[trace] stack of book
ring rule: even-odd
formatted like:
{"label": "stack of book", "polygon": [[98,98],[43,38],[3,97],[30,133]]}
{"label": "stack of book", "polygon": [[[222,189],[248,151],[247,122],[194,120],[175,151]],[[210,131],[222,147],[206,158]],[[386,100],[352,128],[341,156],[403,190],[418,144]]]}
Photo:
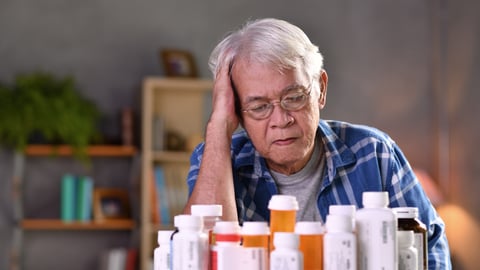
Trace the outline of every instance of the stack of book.
{"label": "stack of book", "polygon": [[77,221],[84,222],[90,222],[92,219],[93,185],[93,181],[90,177],[86,176],[77,177],[71,174],[67,174],[62,177],[61,186],[61,219],[65,222],[73,222]]}

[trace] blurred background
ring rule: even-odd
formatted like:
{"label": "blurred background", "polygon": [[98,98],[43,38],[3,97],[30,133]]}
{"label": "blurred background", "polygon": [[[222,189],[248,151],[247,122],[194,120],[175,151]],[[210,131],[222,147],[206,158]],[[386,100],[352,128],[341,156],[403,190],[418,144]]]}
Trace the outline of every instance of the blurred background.
{"label": "blurred background", "polygon": [[[123,108],[131,108],[138,117],[140,110],[141,82],[147,76],[165,76],[158,51],[166,47],[190,51],[194,57],[199,78],[211,78],[207,65],[209,53],[226,32],[237,28],[248,19],[274,17],[287,20],[303,29],[324,55],[329,81],[327,105],[321,118],[341,120],[374,126],[389,133],[400,146],[413,166],[432,181],[439,199],[434,202],[446,224],[455,269],[478,269],[480,244],[480,197],[477,193],[480,189],[480,165],[478,139],[480,135],[478,120],[480,113],[480,76],[473,75],[480,71],[480,20],[477,14],[480,9],[480,2],[475,0],[361,0],[303,0],[295,1],[273,0],[256,1],[192,0],[107,0],[85,1],[49,0],[0,0],[0,82],[11,84],[17,74],[42,70],[61,76],[73,75],[83,95],[95,103],[102,112],[102,132],[112,137],[120,136],[119,115]],[[93,269],[96,263],[80,261],[75,265],[51,253],[50,249],[83,247],[82,252],[91,253],[93,244],[83,240],[89,237],[102,238],[104,247],[127,242],[131,236],[107,232],[81,233],[74,236],[67,233],[45,232],[50,238],[37,232],[30,232],[24,247],[26,269]],[[4,148],[0,153],[0,269],[8,269],[8,258],[13,244],[12,151]],[[56,192],[43,188],[51,165],[38,161],[33,164],[37,169],[36,182],[27,184],[29,201]],[[106,159],[105,164],[96,167],[106,179],[120,178],[128,172],[125,164],[111,164]],[[29,213],[51,213],[51,205],[37,205],[30,203]],[[141,127],[137,117],[136,129]],[[61,163],[56,166],[71,166]]]}

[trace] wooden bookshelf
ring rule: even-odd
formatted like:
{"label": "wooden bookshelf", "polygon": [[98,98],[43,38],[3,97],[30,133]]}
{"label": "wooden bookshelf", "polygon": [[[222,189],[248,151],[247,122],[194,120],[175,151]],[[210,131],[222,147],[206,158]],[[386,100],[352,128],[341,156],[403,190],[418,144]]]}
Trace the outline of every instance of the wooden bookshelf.
{"label": "wooden bookshelf", "polygon": [[173,229],[173,224],[158,224],[152,221],[152,203],[151,196],[153,188],[152,184],[154,177],[153,173],[156,166],[161,166],[165,175],[165,183],[169,192],[173,192],[181,199],[174,202],[170,202],[175,210],[170,211],[170,216],[172,220],[174,215],[179,213],[178,206],[183,210],[184,205],[181,201],[188,196],[188,189],[186,183],[186,178],[188,174],[191,150],[179,151],[173,151],[167,147],[157,149],[153,143],[155,136],[160,136],[156,132],[154,124],[156,119],[163,119],[163,132],[173,131],[188,141],[189,138],[195,138],[204,134],[204,128],[208,120],[213,82],[208,79],[146,77],[143,82],[142,97],[142,139],[141,160],[142,164],[141,205],[141,219],[140,223],[141,235],[141,240],[139,261],[141,270],[151,269],[153,258],[152,254],[155,246],[158,230]]}
{"label": "wooden bookshelf", "polygon": [[24,219],[21,223],[21,227],[25,230],[129,230],[134,229],[135,223],[132,219],[128,219],[108,220],[100,222],[93,221],[89,222],[65,222],[61,220],[57,219]]}
{"label": "wooden bookshelf", "polygon": [[[87,155],[101,157],[101,156],[108,157],[125,157],[134,156],[137,152],[137,148],[133,146],[113,145],[92,145],[87,148]],[[65,145],[28,145],[25,150],[25,154],[29,156],[69,156],[73,155],[73,150],[71,146]]]}

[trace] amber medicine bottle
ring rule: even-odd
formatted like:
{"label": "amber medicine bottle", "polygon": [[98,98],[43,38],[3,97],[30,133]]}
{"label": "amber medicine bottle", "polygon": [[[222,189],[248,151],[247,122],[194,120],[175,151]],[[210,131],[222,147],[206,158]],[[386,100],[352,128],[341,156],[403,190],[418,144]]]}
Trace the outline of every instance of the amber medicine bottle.
{"label": "amber medicine bottle", "polygon": [[299,235],[299,250],[303,253],[304,269],[307,270],[321,270],[323,267],[323,236],[324,230],[322,222],[304,221],[300,221],[296,223],[295,229],[295,233]]}
{"label": "amber medicine bottle", "polygon": [[396,213],[398,221],[398,231],[410,230],[414,232],[414,242],[413,246],[417,249],[418,255],[418,270],[424,270],[428,269],[428,249],[427,240],[428,242],[426,225],[418,219],[418,208],[414,207],[399,207],[391,209]]}
{"label": "amber medicine bottle", "polygon": [[247,221],[243,223],[241,232],[242,240],[242,246],[247,247],[256,247],[265,248],[268,253],[269,247],[270,231],[267,222],[259,221]]}
{"label": "amber medicine bottle", "polygon": [[296,197],[288,195],[273,195],[270,200],[268,207],[270,211],[270,250],[272,250],[274,238],[274,233],[279,232],[294,232],[295,228],[296,220],[296,214],[298,210],[298,203]]}

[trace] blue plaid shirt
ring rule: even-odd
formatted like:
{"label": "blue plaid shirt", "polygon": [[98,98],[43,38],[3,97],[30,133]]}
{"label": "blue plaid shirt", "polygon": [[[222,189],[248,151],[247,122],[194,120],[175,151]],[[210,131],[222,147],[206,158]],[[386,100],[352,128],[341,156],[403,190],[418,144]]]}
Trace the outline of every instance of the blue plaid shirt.
{"label": "blue plaid shirt", "polygon": [[[322,182],[317,202],[321,217],[325,220],[330,205],[354,205],[358,208],[362,208],[362,192],[367,191],[385,191],[389,192],[390,207],[402,207],[407,206],[419,208],[419,218],[428,227],[429,269],[451,269],[448,244],[445,234],[445,225],[426,196],[403,153],[393,140],[386,134],[374,128],[337,121],[331,121],[321,120],[317,132],[323,142],[326,159],[326,169],[322,179],[316,179]],[[278,193],[275,182],[267,167],[265,159],[259,155],[245,131],[241,131],[233,135],[231,148],[235,194],[239,221],[269,220],[269,211],[267,206],[271,196]],[[200,144],[194,151],[191,157],[191,165],[187,181],[190,196],[198,175],[204,145]]]}

